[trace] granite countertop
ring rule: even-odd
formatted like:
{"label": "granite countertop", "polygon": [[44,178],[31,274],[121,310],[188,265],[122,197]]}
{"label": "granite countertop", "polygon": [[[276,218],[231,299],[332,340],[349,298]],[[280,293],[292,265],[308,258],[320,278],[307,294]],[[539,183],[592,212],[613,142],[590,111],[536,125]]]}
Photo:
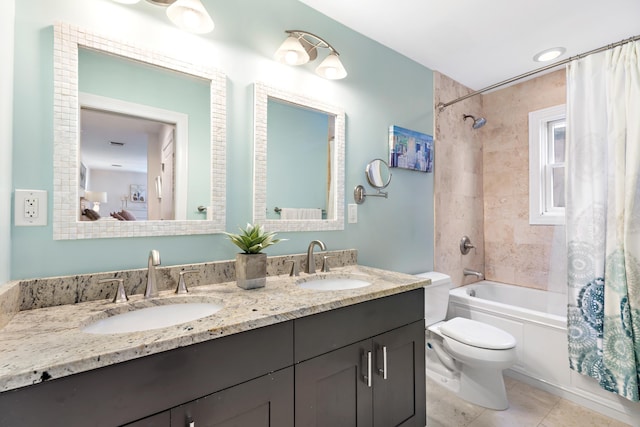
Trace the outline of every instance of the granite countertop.
{"label": "granite countertop", "polygon": [[[0,332],[0,391],[5,391],[153,354],[321,312],[415,289],[427,284],[428,280],[405,274],[356,265],[334,269],[331,273],[303,274],[299,277],[273,276],[267,278],[266,287],[247,291],[236,286],[235,281],[195,287],[185,296],[179,296],[170,291],[161,292],[158,298],[144,300],[141,295],[133,295],[128,303],[118,304],[105,300],[19,311]],[[190,322],[164,328],[139,332],[103,335],[85,333],[80,329],[94,321],[107,316],[106,312],[126,311],[130,308],[163,304],[169,302],[212,302],[225,304],[223,309],[213,315]],[[337,291],[321,291],[304,289],[295,285],[296,281],[324,275],[342,276],[364,274],[373,285],[357,289]]]}

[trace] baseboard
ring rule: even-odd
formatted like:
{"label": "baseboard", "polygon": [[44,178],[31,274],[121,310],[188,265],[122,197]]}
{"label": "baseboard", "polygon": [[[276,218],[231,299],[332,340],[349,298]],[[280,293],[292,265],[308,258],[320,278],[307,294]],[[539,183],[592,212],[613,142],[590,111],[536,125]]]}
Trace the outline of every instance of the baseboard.
{"label": "baseboard", "polygon": [[638,405],[637,410],[629,409],[617,402],[613,401],[609,401],[598,396],[576,388],[569,388],[561,385],[553,384],[544,380],[538,379],[521,372],[516,371],[512,369],[504,370],[505,375],[570,401],[606,416],[628,424],[634,427],[640,427],[640,403],[629,402],[630,405]]}

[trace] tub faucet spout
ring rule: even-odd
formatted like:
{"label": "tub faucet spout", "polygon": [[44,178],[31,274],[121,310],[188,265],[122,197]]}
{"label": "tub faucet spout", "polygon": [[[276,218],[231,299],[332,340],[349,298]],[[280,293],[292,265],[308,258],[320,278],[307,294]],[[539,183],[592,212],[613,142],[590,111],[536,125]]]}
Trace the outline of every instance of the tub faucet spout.
{"label": "tub faucet spout", "polygon": [[483,273],[473,270],[466,268],[463,269],[464,276],[475,276],[480,280],[484,280],[484,276]]}
{"label": "tub faucet spout", "polygon": [[158,251],[154,249],[150,251],[148,261],[148,268],[147,281],[145,291],[144,298],[151,298],[159,296],[157,285],[156,268],[161,263],[160,259],[160,255]]}
{"label": "tub faucet spout", "polygon": [[315,266],[314,249],[315,245],[318,245],[322,251],[326,251],[326,246],[322,241],[318,240],[313,240],[309,245],[307,253],[307,263],[305,269],[305,273],[314,274],[315,272]]}

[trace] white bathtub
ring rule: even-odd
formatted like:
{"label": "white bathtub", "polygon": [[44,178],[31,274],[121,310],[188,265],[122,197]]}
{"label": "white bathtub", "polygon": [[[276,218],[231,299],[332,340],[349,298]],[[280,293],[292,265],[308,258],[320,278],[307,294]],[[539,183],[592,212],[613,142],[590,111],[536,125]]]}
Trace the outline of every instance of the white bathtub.
{"label": "white bathtub", "polygon": [[485,280],[474,284],[452,289],[450,293],[450,301],[459,305],[472,307],[483,310],[498,312],[506,316],[513,316],[519,319],[525,319],[532,322],[538,322],[558,328],[566,329],[567,298],[566,294],[551,292],[494,282]]}
{"label": "white bathtub", "polygon": [[567,295],[500,283],[485,280],[450,290],[448,318],[459,316],[476,320],[496,326],[512,334],[517,341],[518,362],[506,374],[533,385],[634,426],[640,426],[640,405],[628,402],[600,389],[595,381],[571,370],[568,363],[567,323],[566,317]]}

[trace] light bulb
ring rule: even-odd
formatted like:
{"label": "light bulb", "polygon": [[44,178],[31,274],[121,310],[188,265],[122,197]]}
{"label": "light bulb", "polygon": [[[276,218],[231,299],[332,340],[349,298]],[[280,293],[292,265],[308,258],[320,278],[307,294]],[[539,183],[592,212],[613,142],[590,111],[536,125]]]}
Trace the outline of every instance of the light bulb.
{"label": "light bulb", "polygon": [[296,37],[289,36],[283,43],[276,52],[274,56],[277,61],[291,65],[300,65],[309,61],[309,55]]}
{"label": "light bulb", "polygon": [[335,79],[337,75],[338,71],[335,67],[326,67],[324,71],[326,78],[331,79]]}
{"label": "light bulb", "polygon": [[185,9],[181,15],[182,25],[186,28],[191,29],[195,29],[199,26],[201,21],[199,16],[196,12],[191,9]]}
{"label": "light bulb", "polygon": [[321,76],[328,79],[333,79],[333,80],[345,78],[347,75],[347,73],[339,58],[338,53],[332,52],[316,69],[316,73]]}
{"label": "light bulb", "polygon": [[177,0],[167,8],[167,16],[175,25],[184,30],[195,33],[206,33],[211,31],[215,28],[213,21],[200,1],[201,0]]}
{"label": "light bulb", "polygon": [[297,52],[292,50],[290,50],[285,53],[284,58],[285,62],[290,65],[294,65],[297,63],[299,56]]}

